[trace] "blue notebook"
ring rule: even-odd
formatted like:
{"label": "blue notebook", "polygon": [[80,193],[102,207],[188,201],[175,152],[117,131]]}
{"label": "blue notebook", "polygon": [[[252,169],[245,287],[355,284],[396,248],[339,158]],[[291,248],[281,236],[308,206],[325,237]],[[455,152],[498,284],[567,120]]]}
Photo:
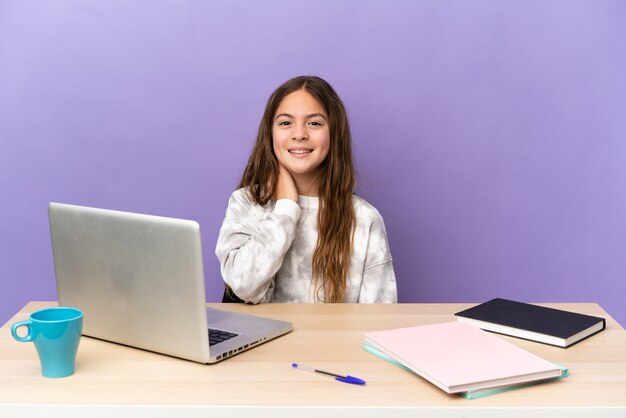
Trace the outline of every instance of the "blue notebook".
{"label": "blue notebook", "polygon": [[457,320],[471,324],[485,330],[565,348],[577,343],[605,329],[606,325],[605,319],[588,315],[498,298],[489,301],[465,310],[455,313]]}

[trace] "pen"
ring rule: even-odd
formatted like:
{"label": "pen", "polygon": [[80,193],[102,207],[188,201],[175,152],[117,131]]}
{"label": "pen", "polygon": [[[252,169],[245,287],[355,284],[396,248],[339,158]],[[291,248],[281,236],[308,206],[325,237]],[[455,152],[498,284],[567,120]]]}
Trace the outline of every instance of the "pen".
{"label": "pen", "polygon": [[339,381],[352,384],[364,385],[367,383],[363,380],[349,375],[344,376],[329,372],[316,369],[311,367],[296,363],[292,363],[292,367],[301,370],[313,373],[321,374]]}

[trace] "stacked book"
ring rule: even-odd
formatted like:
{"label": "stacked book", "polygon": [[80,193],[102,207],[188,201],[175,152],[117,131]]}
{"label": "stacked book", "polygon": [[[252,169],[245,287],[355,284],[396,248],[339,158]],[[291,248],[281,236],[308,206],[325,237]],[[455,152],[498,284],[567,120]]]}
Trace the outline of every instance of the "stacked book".
{"label": "stacked book", "polygon": [[447,393],[460,395],[470,399],[481,397],[541,382],[563,378],[569,373],[566,368],[556,365],[480,329],[471,325],[459,322],[442,323],[372,332],[366,334],[364,345],[365,350],[424,378]]}

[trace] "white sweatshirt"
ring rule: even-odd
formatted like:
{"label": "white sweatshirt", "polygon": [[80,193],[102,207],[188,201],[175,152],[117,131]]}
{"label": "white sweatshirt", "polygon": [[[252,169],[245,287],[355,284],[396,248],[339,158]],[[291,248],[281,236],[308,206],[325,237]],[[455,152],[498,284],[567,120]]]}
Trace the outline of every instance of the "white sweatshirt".
{"label": "white sweatshirt", "polygon": [[[252,203],[244,189],[239,189],[232,194],[220,232],[216,248],[216,254],[220,262],[222,277],[238,297],[247,302],[255,303],[274,302],[319,302],[324,300],[323,289],[317,290],[312,282],[312,258],[317,240],[317,225],[318,197],[299,196],[298,204],[288,199],[271,201],[265,206]],[[360,197],[352,196],[356,215],[356,227],[346,283],[345,303],[397,303],[397,290],[394,270],[383,219],[375,208]],[[317,288],[322,284],[320,279]]]}

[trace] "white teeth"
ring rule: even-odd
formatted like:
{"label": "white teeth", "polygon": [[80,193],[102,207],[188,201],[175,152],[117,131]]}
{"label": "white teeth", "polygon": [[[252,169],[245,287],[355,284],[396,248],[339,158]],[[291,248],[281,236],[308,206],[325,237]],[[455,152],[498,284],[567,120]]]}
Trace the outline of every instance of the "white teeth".
{"label": "white teeth", "polygon": [[312,152],[312,150],[298,149],[294,150],[289,150],[289,153],[296,154],[303,154]]}

